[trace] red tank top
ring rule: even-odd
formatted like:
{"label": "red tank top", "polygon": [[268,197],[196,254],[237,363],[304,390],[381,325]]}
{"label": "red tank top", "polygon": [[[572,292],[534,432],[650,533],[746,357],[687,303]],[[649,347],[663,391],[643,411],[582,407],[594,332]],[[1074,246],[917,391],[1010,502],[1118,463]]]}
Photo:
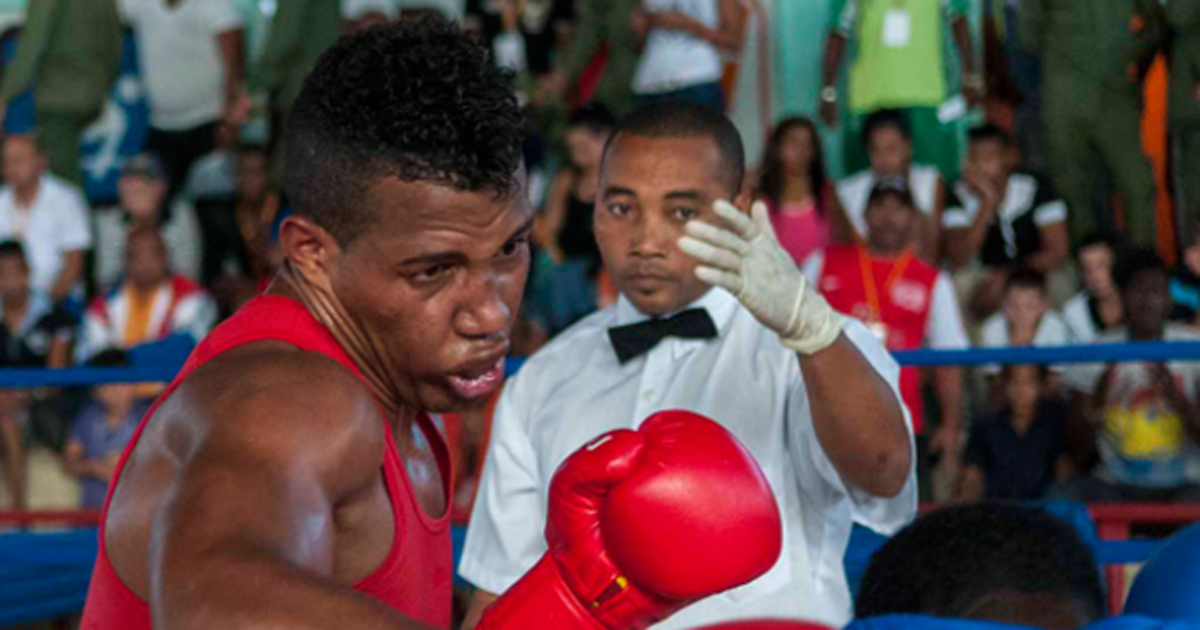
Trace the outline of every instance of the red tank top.
{"label": "red tank top", "polygon": [[[901,269],[897,271],[898,261],[869,258],[870,278],[866,277],[859,245],[843,245],[826,248],[818,287],[831,306],[838,311],[864,321],[884,337],[885,346],[890,350],[912,350],[923,346],[931,310],[934,287],[939,273],[936,268],[914,258],[906,258]],[[920,389],[920,371],[915,368],[902,368],[900,376],[901,396],[912,417],[914,432],[920,434],[923,428],[923,402]],[[878,313],[872,313],[868,284],[873,284],[877,298]]]}
{"label": "red tank top", "polygon": [[[108,507],[126,461],[158,406],[199,366],[236,347],[259,341],[278,341],[330,357],[367,382],[331,333],[298,302],[279,296],[265,296],[253,300],[199,343],[180,373],[145,416],[120,459],[101,518],[99,551],[80,627],[86,630],[151,630],[150,607],[121,581],[107,557],[104,541]],[[437,519],[430,517],[418,503],[400,458],[391,428],[386,426],[387,444],[381,473],[391,500],[395,524],[394,543],[382,565],[352,588],[413,619],[440,629],[450,627],[453,567],[448,513]],[[417,422],[436,455],[446,494],[446,505],[450,506],[451,473],[446,443],[428,417],[421,413]]]}

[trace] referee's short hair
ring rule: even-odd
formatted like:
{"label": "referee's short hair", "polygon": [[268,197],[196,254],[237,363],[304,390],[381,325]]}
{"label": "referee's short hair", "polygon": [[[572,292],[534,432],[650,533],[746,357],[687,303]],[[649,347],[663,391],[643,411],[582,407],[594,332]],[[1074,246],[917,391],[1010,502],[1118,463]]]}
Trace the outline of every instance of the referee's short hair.
{"label": "referee's short hair", "polygon": [[609,137],[603,152],[603,159],[606,160],[613,145],[621,135],[630,135],[654,138],[710,138],[717,146],[722,162],[722,173],[734,195],[741,191],[745,168],[744,147],[738,130],[721,111],[708,106],[682,101],[664,101],[635,110],[620,122]]}

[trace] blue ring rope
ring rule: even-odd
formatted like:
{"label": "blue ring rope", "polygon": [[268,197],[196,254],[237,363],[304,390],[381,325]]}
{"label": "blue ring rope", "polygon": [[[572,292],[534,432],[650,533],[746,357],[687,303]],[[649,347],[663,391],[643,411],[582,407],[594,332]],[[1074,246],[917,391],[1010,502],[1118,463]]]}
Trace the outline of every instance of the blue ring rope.
{"label": "blue ring rope", "polygon": [[[1086,363],[1190,361],[1200,360],[1200,342],[1141,342],[1135,343],[1045,347],[998,348],[992,349],[898,351],[892,354],[901,365],[919,367],[996,365],[1001,364],[1071,364]],[[56,386],[84,386],[105,383],[168,382],[174,379],[182,364],[161,363],[129,368],[5,369],[0,369],[0,388],[30,388]],[[511,375],[523,364],[523,359],[509,359],[506,372]]]}

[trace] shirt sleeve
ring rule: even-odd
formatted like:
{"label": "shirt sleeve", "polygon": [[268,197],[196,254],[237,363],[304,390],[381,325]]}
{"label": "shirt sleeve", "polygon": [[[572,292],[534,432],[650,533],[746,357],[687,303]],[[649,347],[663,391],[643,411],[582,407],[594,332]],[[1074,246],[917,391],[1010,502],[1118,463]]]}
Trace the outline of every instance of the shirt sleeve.
{"label": "shirt sleeve", "polygon": [[[799,484],[808,496],[826,496],[831,491],[849,498],[852,520],[889,537],[913,519],[917,505],[917,489],[915,464],[910,470],[905,486],[894,498],[879,497],[849,485],[843,480],[828,457],[815,434],[810,407],[797,364],[796,371],[799,385],[789,398],[787,412],[789,451],[796,468]],[[902,410],[909,439],[909,447],[913,463],[917,462],[910,415],[906,407],[900,403],[899,382],[899,366],[877,338],[859,321],[843,317],[845,334],[888,385]]]}
{"label": "shirt sleeve", "polygon": [[1038,189],[1035,195],[1034,220],[1035,224],[1040,227],[1066,221],[1068,209],[1065,202],[1054,194],[1047,184],[1039,182]]}
{"label": "shirt sleeve", "polygon": [[943,0],[943,5],[946,17],[948,22],[961,17],[966,17],[971,8],[971,0]]}
{"label": "shirt sleeve", "polygon": [[960,311],[951,282],[945,272],[940,272],[933,288],[931,308],[926,330],[926,340],[929,347],[934,349],[947,350],[966,349],[970,344],[961,317]]}
{"label": "shirt sleeve", "polygon": [[540,473],[535,451],[524,429],[530,407],[523,399],[529,373],[528,366],[504,389],[495,411],[491,438],[468,529],[459,568],[459,575],[480,589],[496,594],[503,593],[536,563],[546,549],[542,528],[547,514],[543,489],[549,485]]}
{"label": "shirt sleeve", "polygon": [[172,332],[189,334],[197,344],[203,339],[217,322],[218,316],[218,307],[211,296],[203,292],[199,292],[181,301],[176,310],[172,325]]}
{"label": "shirt sleeve", "polygon": [[203,19],[213,33],[221,33],[242,28],[244,24],[243,19],[236,7],[230,0],[207,0],[199,5],[204,8]]}
{"label": "shirt sleeve", "polygon": [[824,259],[824,253],[821,251],[815,251],[806,258],[802,265],[802,273],[810,284],[815,287],[818,286],[823,269]]}
{"label": "shirt sleeve", "polygon": [[947,186],[942,222],[944,228],[949,229],[970,228],[973,218],[966,208],[962,200],[955,190],[956,186]]}
{"label": "shirt sleeve", "polygon": [[59,237],[61,251],[73,251],[90,249],[92,244],[91,224],[87,204],[80,191],[72,186],[67,189],[67,193],[62,200],[61,212],[63,213],[63,221],[60,225]]}
{"label": "shirt sleeve", "polygon": [[135,24],[138,16],[139,0],[118,0],[118,9],[121,20],[131,26]]}
{"label": "shirt sleeve", "polygon": [[6,105],[31,86],[31,82],[39,67],[50,42],[51,32],[55,22],[55,14],[59,9],[59,0],[42,0],[29,3],[24,22],[18,42],[16,56],[6,67],[0,92],[1,106]]}
{"label": "shirt sleeve", "polygon": [[1098,381],[1105,369],[1104,364],[1080,364],[1070,366],[1063,370],[1063,381],[1068,389],[1084,394],[1093,394],[1097,389]]}
{"label": "shirt sleeve", "polygon": [[858,0],[832,0],[830,7],[830,14],[831,18],[830,31],[848,38],[852,36],[854,27],[857,20],[858,8]]}

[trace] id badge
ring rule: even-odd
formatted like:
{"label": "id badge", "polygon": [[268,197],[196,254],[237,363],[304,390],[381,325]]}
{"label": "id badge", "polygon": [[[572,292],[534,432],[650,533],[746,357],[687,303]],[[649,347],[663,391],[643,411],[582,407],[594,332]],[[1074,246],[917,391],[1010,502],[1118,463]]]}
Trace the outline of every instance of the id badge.
{"label": "id badge", "polygon": [[882,38],[884,47],[893,48],[907,47],[911,40],[911,17],[909,12],[901,7],[887,10],[884,18]]}

